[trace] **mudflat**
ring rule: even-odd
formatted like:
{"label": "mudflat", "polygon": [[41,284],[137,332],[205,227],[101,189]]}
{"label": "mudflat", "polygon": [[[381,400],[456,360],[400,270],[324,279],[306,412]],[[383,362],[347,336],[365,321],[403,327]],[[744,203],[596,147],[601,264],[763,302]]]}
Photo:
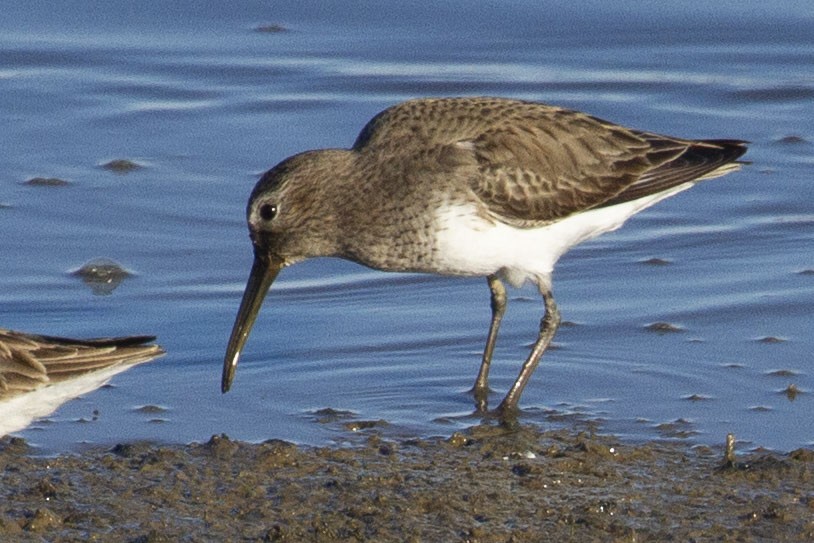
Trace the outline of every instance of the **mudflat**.
{"label": "mudflat", "polygon": [[447,436],[427,439],[388,439],[373,430],[359,430],[356,445],[344,447],[307,447],[277,440],[254,444],[234,441],[222,434],[204,443],[165,445],[137,442],[53,457],[37,457],[22,438],[0,438],[0,541],[124,541],[128,542],[199,541],[457,541],[480,542],[597,541],[809,541],[814,539],[814,450],[803,448],[784,454],[755,450],[725,459],[724,448],[655,441],[635,444],[588,432],[548,431],[525,425],[512,428],[482,425]]}

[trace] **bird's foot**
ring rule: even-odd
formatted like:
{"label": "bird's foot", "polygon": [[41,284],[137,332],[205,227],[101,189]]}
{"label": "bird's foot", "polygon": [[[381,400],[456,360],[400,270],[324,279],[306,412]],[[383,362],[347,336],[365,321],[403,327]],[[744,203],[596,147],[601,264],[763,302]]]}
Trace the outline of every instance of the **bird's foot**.
{"label": "bird's foot", "polygon": [[508,402],[504,399],[497,408],[492,411],[494,417],[498,419],[502,425],[511,426],[516,426],[520,414],[520,410],[515,403]]}
{"label": "bird's foot", "polygon": [[513,429],[517,427],[520,410],[515,407],[506,407],[502,402],[496,409],[489,409],[484,397],[481,402],[476,400],[474,416],[481,417],[481,424],[495,424],[508,429]]}

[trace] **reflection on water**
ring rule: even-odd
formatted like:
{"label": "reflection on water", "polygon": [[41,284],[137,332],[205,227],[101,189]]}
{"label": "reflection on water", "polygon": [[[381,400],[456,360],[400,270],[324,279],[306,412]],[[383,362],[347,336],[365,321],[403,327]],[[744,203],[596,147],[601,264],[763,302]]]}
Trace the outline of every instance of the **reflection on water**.
{"label": "reflection on water", "polygon": [[[814,133],[814,21],[805,3],[742,2],[737,5],[685,2],[643,10],[638,2],[559,4],[521,1],[491,6],[300,2],[284,5],[247,1],[241,10],[189,2],[93,5],[72,1],[43,5],[10,1],[0,21],[0,149],[0,253],[0,322],[5,327],[71,336],[155,334],[169,353],[160,363],[141,366],[115,378],[112,385],[72,402],[21,435],[49,451],[140,438],[185,442],[224,432],[235,438],[258,440],[272,437],[314,443],[345,439],[344,423],[315,423],[313,413],[347,413],[357,421],[388,420],[385,432],[419,435],[446,433],[472,423],[470,388],[476,372],[489,315],[486,281],[377,273],[341,261],[322,259],[285,270],[271,292],[246,351],[232,393],[218,391],[223,352],[252,256],[244,219],[246,200],[259,174],[288,155],[310,148],[349,146],[370,116],[399,100],[424,95],[490,94],[539,100],[576,108],[625,125],[689,137],[750,139],[749,166],[721,180],[711,181],[640,214],[622,229],[569,252],[557,268],[557,298],[566,321],[523,397],[527,421],[543,425],[594,424],[633,439],[662,437],[720,444],[728,431],[756,446],[789,449],[813,441],[811,329]],[[532,289],[512,291],[492,374],[496,399],[512,381],[538,324],[541,305]],[[101,297],[69,274],[100,254],[138,272]],[[136,407],[161,405],[160,424]]]}

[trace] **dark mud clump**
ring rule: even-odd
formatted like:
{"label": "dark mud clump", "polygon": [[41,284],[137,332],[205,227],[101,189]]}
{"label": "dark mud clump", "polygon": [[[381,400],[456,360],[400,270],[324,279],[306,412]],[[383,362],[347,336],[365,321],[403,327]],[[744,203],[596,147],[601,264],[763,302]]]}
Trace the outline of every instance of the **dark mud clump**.
{"label": "dark mud clump", "polygon": [[261,24],[254,27],[254,31],[260,33],[276,34],[277,33],[284,33],[289,31],[289,29],[282,25],[274,23],[268,24]]}
{"label": "dark mud clump", "polygon": [[641,263],[654,266],[667,266],[673,263],[669,260],[661,258],[654,257],[641,261]]}
{"label": "dark mud clump", "polygon": [[31,186],[52,187],[60,187],[70,185],[69,181],[60,178],[54,177],[34,177],[26,180],[23,184]]}
{"label": "dark mud clump", "polygon": [[654,332],[661,334],[674,333],[682,332],[683,328],[677,325],[672,324],[667,322],[656,322],[645,326],[645,329],[649,331]]}
{"label": "dark mud clump", "polygon": [[786,339],[780,337],[774,336],[767,336],[756,339],[757,342],[765,344],[773,344],[782,343],[786,341]]}
{"label": "dark mud clump", "polygon": [[103,169],[120,174],[125,174],[144,168],[141,164],[128,159],[114,159],[100,165]]}
{"label": "dark mud clump", "polygon": [[804,137],[797,135],[787,135],[777,140],[778,143],[788,145],[798,145],[810,143]]}
{"label": "dark mud clump", "polygon": [[608,541],[808,541],[814,539],[814,451],[802,449],[784,455],[761,452],[738,456],[733,449],[690,448],[680,443],[621,444],[613,438],[561,431],[543,432],[525,426],[509,430],[481,425],[447,438],[386,440],[371,431],[359,447],[311,448],[276,440],[258,444],[237,443],[224,436],[213,437],[208,443],[183,446],[158,446],[146,443],[121,444],[113,448],[47,458],[32,457],[24,441],[10,438],[0,439],[0,541],[85,541],[90,533],[111,541],[467,541],[471,542]]}
{"label": "dark mud clump", "polygon": [[71,275],[78,277],[92,290],[93,294],[102,296],[111,294],[124,280],[133,274],[118,263],[110,259],[104,258],[97,258],[89,261],[84,264],[79,268],[70,272]]}

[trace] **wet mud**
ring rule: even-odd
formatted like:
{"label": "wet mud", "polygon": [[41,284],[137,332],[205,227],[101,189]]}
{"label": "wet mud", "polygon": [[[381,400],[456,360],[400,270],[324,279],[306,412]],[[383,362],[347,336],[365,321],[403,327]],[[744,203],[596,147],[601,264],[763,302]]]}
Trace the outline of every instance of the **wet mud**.
{"label": "wet mud", "polygon": [[34,177],[27,179],[24,183],[25,185],[34,186],[55,187],[66,186],[71,184],[70,182],[61,178],[55,177]]}
{"label": "wet mud", "polygon": [[103,296],[109,295],[126,279],[132,276],[133,274],[116,261],[108,258],[96,258],[87,262],[77,269],[68,273],[73,276],[78,277],[90,288],[94,295]]}
{"label": "wet mud", "polygon": [[109,171],[120,174],[126,174],[143,168],[142,165],[134,161],[127,159],[115,159],[101,164],[102,168]]}
{"label": "wet mud", "polygon": [[359,430],[355,446],[313,448],[275,440],[250,445],[217,435],[207,443],[176,446],[135,443],[55,457],[37,457],[23,440],[7,437],[0,440],[0,541],[123,541],[127,542],[202,541],[449,541],[474,542],[605,541],[809,541],[814,539],[814,451],[804,448],[782,455],[763,451],[737,452],[732,441],[714,449],[673,442],[623,443],[612,437],[565,431],[544,432],[532,427],[475,426],[468,431],[431,439],[387,439],[372,430]]}

